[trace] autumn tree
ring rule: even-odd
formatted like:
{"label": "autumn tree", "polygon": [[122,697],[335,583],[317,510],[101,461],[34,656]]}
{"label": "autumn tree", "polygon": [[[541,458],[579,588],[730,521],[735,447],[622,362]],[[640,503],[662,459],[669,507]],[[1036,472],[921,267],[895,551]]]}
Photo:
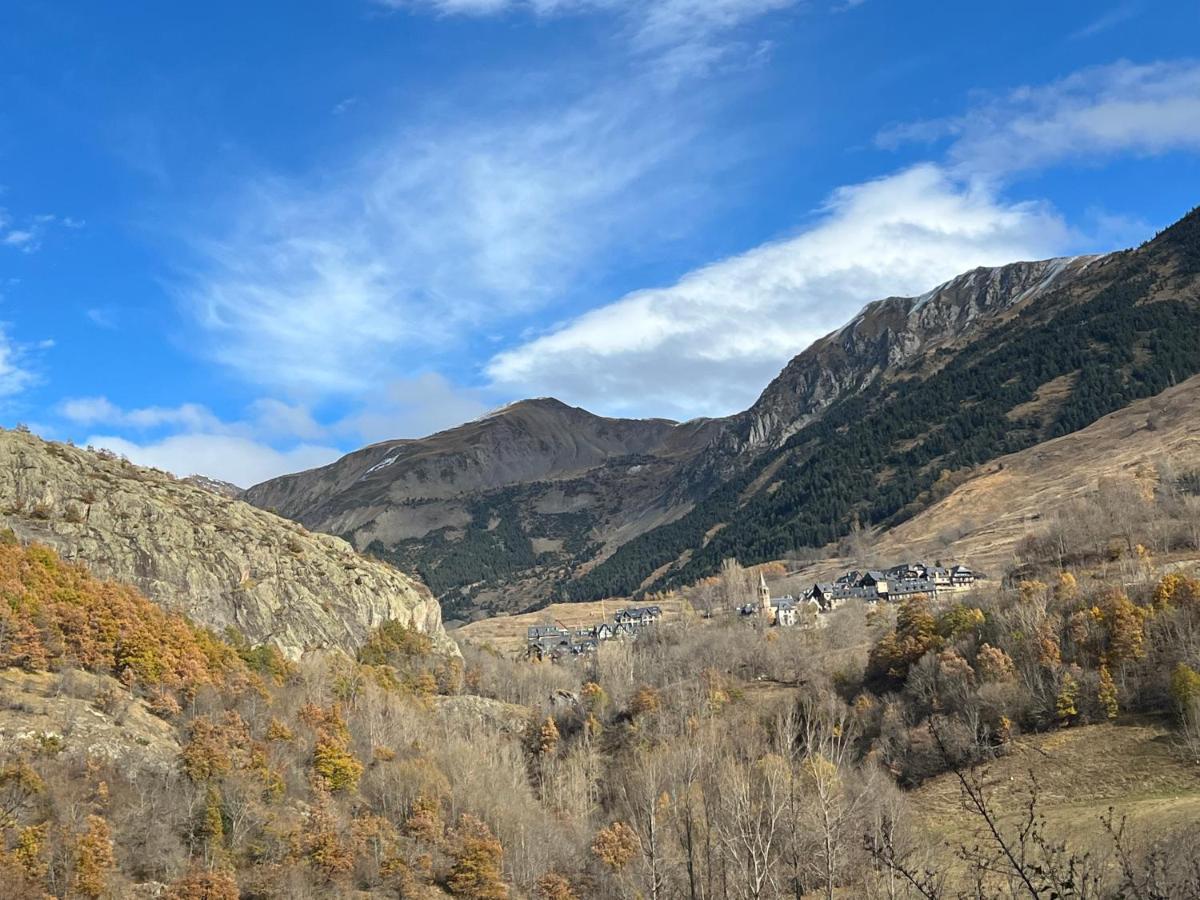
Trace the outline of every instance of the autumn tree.
{"label": "autumn tree", "polygon": [[638,850],[638,838],[633,829],[623,822],[617,821],[597,832],[591,848],[596,858],[610,870],[617,873],[622,870],[632,861]]}
{"label": "autumn tree", "polygon": [[569,880],[563,875],[553,872],[549,872],[542,875],[538,880],[535,886],[535,896],[540,900],[577,900],[577,896]]}
{"label": "autumn tree", "polygon": [[868,676],[876,680],[887,680],[897,683],[904,682],[910,667],[929,651],[938,648],[941,644],[936,622],[930,611],[928,598],[924,595],[914,595],[901,603],[897,616],[897,626],[873,647],[869,655],[868,666]]}
{"label": "autumn tree", "polygon": [[240,896],[237,881],[232,873],[222,870],[211,871],[194,868],[171,884],[164,895],[164,900],[237,900]]}
{"label": "autumn tree", "polygon": [[110,877],[115,865],[111,830],[105,818],[91,814],[86,821],[86,829],[76,840],[74,887],[76,894],[89,900],[97,900],[106,894]]}
{"label": "autumn tree", "polygon": [[504,882],[502,871],[503,848],[486,823],[464,813],[455,832],[456,847],[453,853],[454,862],[445,886],[452,896],[472,900],[507,900],[509,892]]}
{"label": "autumn tree", "polygon": [[1118,691],[1107,665],[1101,664],[1098,673],[1099,682],[1098,691],[1098,700],[1108,719],[1115,719],[1119,712]]}

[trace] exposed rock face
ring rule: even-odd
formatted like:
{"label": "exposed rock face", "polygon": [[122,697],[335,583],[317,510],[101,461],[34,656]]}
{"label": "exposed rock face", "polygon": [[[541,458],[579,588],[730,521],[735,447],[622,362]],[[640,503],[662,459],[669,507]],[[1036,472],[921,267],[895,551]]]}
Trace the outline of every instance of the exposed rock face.
{"label": "exposed rock face", "polygon": [[253,643],[271,642],[293,658],[312,648],[340,648],[353,651],[373,627],[395,619],[429,634],[443,651],[458,652],[442,628],[440,606],[423,584],[382,563],[363,558],[341,539],[308,532],[301,526],[241,502],[115,458],[47,442],[26,433],[0,431],[0,527],[11,527],[22,540],[37,540],[52,546],[65,558],[86,563],[96,575],[131,583],[153,600],[219,632],[232,626]]}
{"label": "exposed rock face", "polygon": [[971,334],[985,320],[993,320],[1006,311],[1043,295],[1046,291],[1066,285],[1103,257],[1084,256],[1017,263],[995,268],[978,268],[957,277],[916,298],[892,297],[869,304],[846,326],[819,340],[792,360],[747,412],[738,417],[742,451],[777,448],[794,433],[816,419],[834,402],[863,388],[884,373]]}
{"label": "exposed rock face", "polygon": [[530,711],[527,707],[472,695],[440,696],[432,698],[435,712],[445,719],[449,724],[468,733],[477,734],[481,730],[511,736],[521,736],[529,719]]}
{"label": "exposed rock face", "polygon": [[181,479],[186,483],[197,486],[233,499],[240,499],[245,489],[225,481],[198,474],[194,474]]}

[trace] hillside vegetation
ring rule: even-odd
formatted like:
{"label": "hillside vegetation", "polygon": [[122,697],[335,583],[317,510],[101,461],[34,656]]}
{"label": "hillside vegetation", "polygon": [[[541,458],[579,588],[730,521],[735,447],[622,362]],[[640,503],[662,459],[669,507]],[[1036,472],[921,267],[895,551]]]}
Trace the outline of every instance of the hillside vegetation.
{"label": "hillside vegetation", "polygon": [[1064,572],[935,604],[917,596],[897,608],[843,607],[819,629],[761,629],[734,616],[684,617],[571,665],[523,662],[468,644],[463,658],[440,653],[432,637],[393,621],[373,630],[355,656],[322,652],[292,664],[279,652],[215,635],[39,547],[8,540],[0,548],[0,686],[0,876],[9,896],[224,898],[388,897],[715,898],[982,896],[1069,897],[1192,897],[1200,887],[1195,823],[1200,777],[1200,579],[1187,572],[1160,574],[1143,551],[1132,584]]}

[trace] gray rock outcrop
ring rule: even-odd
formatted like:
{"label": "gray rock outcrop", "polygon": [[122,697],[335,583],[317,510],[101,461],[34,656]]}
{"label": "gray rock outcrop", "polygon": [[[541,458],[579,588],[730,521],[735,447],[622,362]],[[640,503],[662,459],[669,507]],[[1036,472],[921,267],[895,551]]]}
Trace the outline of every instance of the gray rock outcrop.
{"label": "gray rock outcrop", "polygon": [[443,631],[440,606],[422,583],[383,563],[365,558],[339,538],[307,532],[302,526],[242,502],[104,454],[44,441],[28,433],[0,431],[0,528],[9,527],[24,541],[36,540],[54,547],[64,558],[85,563],[95,575],[130,583],[156,602],[220,633],[232,626],[252,643],[272,643],[293,659],[310,649],[337,648],[353,652],[375,626],[394,619],[430,635],[439,649],[457,654],[457,647]]}

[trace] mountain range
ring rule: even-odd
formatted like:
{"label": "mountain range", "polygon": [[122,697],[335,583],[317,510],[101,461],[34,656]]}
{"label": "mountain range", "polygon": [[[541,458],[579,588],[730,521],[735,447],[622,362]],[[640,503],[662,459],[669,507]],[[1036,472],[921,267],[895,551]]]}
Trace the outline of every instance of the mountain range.
{"label": "mountain range", "polygon": [[244,492],[246,501],[350,541],[357,549],[419,574],[439,597],[448,616],[463,618],[536,607],[557,599],[588,600],[668,588],[710,574],[729,556],[750,564],[833,543],[856,528],[882,530],[897,526],[948,494],[976,466],[1088,426],[1103,416],[1200,373],[1200,212],[1195,211],[1136,250],[974,269],[918,297],[891,297],[871,303],[847,324],[797,355],[748,410],[729,417],[688,421],[608,419],[548,398],[518,402],[473,422],[418,440],[385,441],[352,453],[329,466],[268,481]]}

